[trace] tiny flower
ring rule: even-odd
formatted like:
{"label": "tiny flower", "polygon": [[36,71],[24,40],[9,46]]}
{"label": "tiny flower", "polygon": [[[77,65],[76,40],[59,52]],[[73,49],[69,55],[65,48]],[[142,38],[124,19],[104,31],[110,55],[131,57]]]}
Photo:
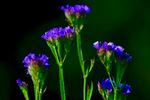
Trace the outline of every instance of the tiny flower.
{"label": "tiny flower", "polygon": [[[107,90],[108,92],[112,92],[112,88],[113,90],[112,85],[109,78],[108,78],[106,79],[105,79],[100,82],[98,80],[98,82],[97,86],[99,91],[102,92],[103,90]],[[115,86],[115,82],[113,81],[114,86]]]}
{"label": "tiny flower", "polygon": [[27,84],[20,79],[17,79],[16,82],[18,84],[19,88],[20,86],[26,88],[27,86]]}
{"label": "tiny flower", "polygon": [[122,56],[124,51],[124,48],[120,46],[116,46],[114,50],[118,56]]}
{"label": "tiny flower", "polygon": [[93,43],[93,47],[97,49],[98,50],[101,46],[101,42],[97,41]]}
{"label": "tiny flower", "polygon": [[23,62],[24,66],[28,68],[36,65],[41,65],[47,69],[49,67],[48,58],[47,56],[43,54],[41,55],[36,56],[34,53],[30,53],[24,58]]}
{"label": "tiny flower", "polygon": [[54,40],[58,40],[62,38],[63,38],[67,37],[65,38],[69,38],[73,37],[74,33],[74,28],[71,28],[70,26],[66,26],[68,27],[62,28],[62,27],[50,29],[49,31],[45,32],[46,33],[41,36],[41,37],[46,40],[52,42],[56,41]]}
{"label": "tiny flower", "polygon": [[132,89],[130,85],[126,84],[125,84],[122,89],[122,93],[127,95],[131,93]]}
{"label": "tiny flower", "polygon": [[109,93],[110,92],[112,91],[112,85],[109,78],[108,78],[104,80],[102,80],[101,84],[102,88],[107,89]]}
{"label": "tiny flower", "polygon": [[65,5],[67,6],[62,6],[61,9],[62,10],[64,11],[67,18],[71,17],[72,16],[76,16],[78,19],[81,15],[85,14],[88,14],[90,12],[90,8],[86,5],[75,5],[73,6],[69,5]]}

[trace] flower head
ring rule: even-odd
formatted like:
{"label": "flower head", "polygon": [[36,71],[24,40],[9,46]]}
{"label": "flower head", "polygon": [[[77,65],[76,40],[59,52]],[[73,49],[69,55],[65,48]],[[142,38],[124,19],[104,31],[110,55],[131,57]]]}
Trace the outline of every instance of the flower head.
{"label": "flower head", "polygon": [[127,95],[131,93],[132,89],[130,85],[126,84],[125,84],[122,89],[122,93]]}
{"label": "flower head", "polygon": [[[61,9],[62,10],[64,11],[65,15],[69,20],[69,21],[72,20],[73,21],[75,17],[76,18],[79,19],[80,18],[84,15],[89,13],[90,12],[90,8],[86,5],[82,4],[83,5],[76,5],[72,6],[70,5],[62,6]],[[73,18],[73,19],[72,19],[72,18]]]}
{"label": "flower head", "polygon": [[51,41],[52,42],[61,38],[67,37],[65,38],[71,38],[74,34],[74,28],[69,27],[71,26],[66,26],[68,27],[62,28],[62,27],[50,29],[49,31],[45,32],[46,33],[42,35],[42,38],[48,41]]}
{"label": "flower head", "polygon": [[77,16],[82,14],[86,14],[90,12],[90,8],[86,5],[75,5],[73,6],[69,5],[65,5],[67,6],[62,6],[61,9],[62,10],[65,12],[66,17],[73,16]]}
{"label": "flower head", "polygon": [[[103,90],[107,90],[108,92],[112,92],[112,88],[113,90],[112,85],[109,78],[103,80],[100,82],[99,80],[97,85],[98,87],[98,89],[101,93]],[[114,86],[115,84],[113,80]]]}
{"label": "flower head", "polygon": [[20,79],[17,79],[16,82],[18,84],[19,88],[20,86],[26,88],[27,86],[27,84]]}
{"label": "flower head", "polygon": [[48,58],[47,56],[43,54],[41,55],[36,56],[34,53],[30,53],[24,58],[23,62],[24,66],[28,68],[29,67],[31,67],[35,65],[41,65],[45,67],[47,69],[49,67]]}
{"label": "flower head", "polygon": [[99,56],[104,55],[109,55],[109,56],[113,53],[116,55],[119,60],[126,60],[127,62],[131,61],[132,57],[128,54],[125,52],[124,53],[124,48],[120,46],[115,45],[113,42],[104,42],[102,43],[98,41],[97,40],[94,44],[93,42],[93,47],[98,51],[98,55],[101,55]]}
{"label": "flower head", "polygon": [[102,80],[101,84],[103,88],[108,90],[110,93],[112,90],[112,85],[109,78],[108,78],[104,80]]}

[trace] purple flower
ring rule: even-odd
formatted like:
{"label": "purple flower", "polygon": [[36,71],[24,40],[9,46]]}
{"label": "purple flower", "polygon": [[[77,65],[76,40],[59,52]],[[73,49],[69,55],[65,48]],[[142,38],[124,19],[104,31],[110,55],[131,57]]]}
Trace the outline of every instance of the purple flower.
{"label": "purple flower", "polygon": [[21,85],[23,87],[27,87],[27,84],[20,79],[17,79],[16,82],[20,88]]}
{"label": "purple flower", "polygon": [[49,67],[48,58],[47,56],[43,54],[41,55],[36,56],[34,53],[30,53],[24,58],[23,63],[26,68],[27,66],[27,68],[32,66],[33,65],[41,64],[42,65],[47,69]]}
{"label": "purple flower", "polygon": [[98,50],[101,46],[101,42],[97,41],[93,43],[93,47],[97,49]]}
{"label": "purple flower", "polygon": [[67,37],[68,38],[72,37],[74,34],[74,28],[71,28],[70,26],[66,26],[68,27],[62,28],[62,27],[50,29],[49,31],[45,32],[46,33],[41,36],[41,37],[46,40],[49,41],[53,42],[53,41],[58,39],[61,38]]}
{"label": "purple flower", "polygon": [[124,52],[124,48],[120,46],[116,46],[114,50],[118,56],[122,56]]}
{"label": "purple flower", "polygon": [[[107,53],[107,55],[111,53],[114,53],[116,55],[117,59],[122,60],[124,60],[128,62],[131,61],[132,57],[133,56],[131,56],[125,52],[124,53],[124,48],[120,46],[115,45],[113,42],[104,42],[102,43],[98,41],[94,43],[93,42],[93,47],[98,51],[98,55],[102,55]],[[108,50],[109,52],[110,53],[107,52]]]}
{"label": "purple flower", "polygon": [[109,78],[108,78],[104,80],[102,80],[101,84],[102,88],[107,89],[110,93],[112,90],[112,85]]}
{"label": "purple flower", "polygon": [[125,84],[122,89],[122,93],[127,95],[131,93],[132,89],[130,85],[126,84]]}
{"label": "purple flower", "polygon": [[67,6],[62,6],[61,9],[62,10],[64,11],[66,16],[68,17],[74,15],[76,16],[77,14],[81,15],[79,14],[86,14],[90,12],[90,8],[86,5],[75,5],[73,6],[69,5],[65,5]]}
{"label": "purple flower", "polygon": [[98,50],[101,49],[108,50],[112,51],[111,50],[113,51],[116,46],[115,45],[113,42],[104,42],[102,43],[98,41],[93,43],[93,47]]}

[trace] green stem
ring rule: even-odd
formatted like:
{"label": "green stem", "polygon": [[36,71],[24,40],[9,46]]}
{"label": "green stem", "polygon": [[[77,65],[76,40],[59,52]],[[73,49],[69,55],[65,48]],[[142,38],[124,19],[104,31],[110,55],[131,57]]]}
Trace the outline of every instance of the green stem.
{"label": "green stem", "polygon": [[25,95],[25,99],[28,100],[29,100],[29,97],[27,92]]}
{"label": "green stem", "polygon": [[114,100],[117,100],[117,89],[115,89],[114,92]]}
{"label": "green stem", "polygon": [[61,96],[61,100],[66,100],[65,89],[64,80],[63,73],[63,69],[61,63],[59,66],[59,76],[60,88]]}
{"label": "green stem", "polygon": [[84,77],[83,88],[83,100],[86,100],[86,77]]}
{"label": "green stem", "polygon": [[88,77],[85,77],[85,72],[84,63],[82,50],[81,45],[81,38],[79,33],[77,29],[76,28],[76,32],[77,38],[76,36],[77,47],[77,51],[79,59],[79,61],[81,68],[84,80],[83,81],[83,100],[86,100],[86,78]]}
{"label": "green stem", "polygon": [[28,89],[25,89],[20,87],[21,90],[25,98],[25,100],[29,100],[28,91]]}
{"label": "green stem", "polygon": [[110,73],[111,72],[107,71],[109,78],[113,88],[114,92],[114,100],[118,99],[117,98],[117,89],[114,85],[111,78]]}
{"label": "green stem", "polygon": [[39,100],[39,86],[37,81],[34,85],[35,96],[35,100]]}
{"label": "green stem", "polygon": [[62,61],[61,54],[61,48],[59,42],[58,41],[56,42],[57,48],[56,47],[52,45],[48,42],[47,43],[51,50],[55,58],[56,62],[59,67],[59,80],[60,88],[61,100],[66,100],[65,89],[64,81],[63,72],[63,67],[62,66],[65,60],[66,56],[65,54],[65,56],[63,60]]}
{"label": "green stem", "polygon": [[85,75],[84,64],[83,56],[81,46],[81,39],[80,34],[76,31],[77,36],[76,40],[77,44],[77,50],[80,64],[83,75]]}
{"label": "green stem", "polygon": [[112,81],[110,74],[111,73],[107,71],[111,84],[114,90],[115,90],[115,87]]}
{"label": "green stem", "polygon": [[39,92],[39,100],[43,99],[42,98],[42,88]]}

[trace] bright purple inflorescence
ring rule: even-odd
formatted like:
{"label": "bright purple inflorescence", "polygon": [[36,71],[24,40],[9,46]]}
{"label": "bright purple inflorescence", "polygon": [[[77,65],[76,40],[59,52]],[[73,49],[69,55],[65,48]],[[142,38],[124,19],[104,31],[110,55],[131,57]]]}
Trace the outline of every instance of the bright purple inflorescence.
{"label": "bright purple inflorescence", "polygon": [[132,89],[130,85],[126,84],[125,84],[122,89],[122,93],[127,95],[131,93]]}
{"label": "bright purple inflorescence", "polygon": [[76,5],[72,6],[70,5],[62,6],[61,9],[62,10],[69,16],[74,14],[77,13],[82,14],[86,14],[90,12],[90,8],[86,5],[82,4],[83,5]]}
{"label": "bright purple inflorescence", "polygon": [[104,80],[101,81],[103,82],[100,82],[102,88],[105,89],[107,89],[110,93],[112,90],[112,85],[109,78],[108,78]]}
{"label": "bright purple inflorescence", "polygon": [[68,27],[62,28],[62,27],[50,29],[49,31],[45,32],[46,33],[42,35],[42,38],[48,41],[52,41],[59,38],[64,38],[65,37],[69,38],[73,36],[74,34],[74,28],[71,28],[70,26],[66,26]]}
{"label": "bright purple inflorescence", "polygon": [[45,55],[44,54],[36,56],[34,53],[30,53],[24,58],[23,62],[25,67],[29,67],[35,64],[40,64],[43,65],[47,70],[49,68],[48,57]]}
{"label": "bright purple inflorescence", "polygon": [[93,42],[93,46],[96,50],[97,48],[97,52],[98,51],[102,49],[105,51],[110,51],[115,53],[120,60],[124,59],[125,60],[128,62],[131,61],[132,57],[128,54],[124,52],[124,48],[120,46],[118,46],[111,42],[106,42],[102,43],[98,41],[94,43]]}

